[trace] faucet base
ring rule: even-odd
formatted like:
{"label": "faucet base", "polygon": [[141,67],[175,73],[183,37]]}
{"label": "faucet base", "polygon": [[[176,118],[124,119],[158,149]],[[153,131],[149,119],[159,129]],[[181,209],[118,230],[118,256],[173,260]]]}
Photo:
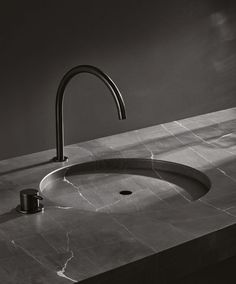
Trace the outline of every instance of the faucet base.
{"label": "faucet base", "polygon": [[68,157],[64,156],[62,159],[58,159],[58,157],[55,157],[51,160],[54,162],[67,162],[68,161]]}

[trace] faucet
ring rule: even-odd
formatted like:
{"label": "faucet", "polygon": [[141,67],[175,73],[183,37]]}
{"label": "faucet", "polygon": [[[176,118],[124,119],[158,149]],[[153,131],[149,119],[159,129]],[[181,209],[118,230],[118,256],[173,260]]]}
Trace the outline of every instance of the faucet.
{"label": "faucet", "polygon": [[118,88],[109,76],[96,67],[88,65],[80,65],[73,68],[66,73],[61,80],[57,91],[56,100],[56,151],[57,155],[52,160],[56,162],[61,162],[68,161],[68,157],[64,156],[64,132],[63,109],[63,104],[64,92],[67,85],[72,78],[76,75],[80,73],[90,73],[101,79],[105,84],[111,92],[116,104],[119,119],[126,119],[126,114],[125,105],[121,94]]}

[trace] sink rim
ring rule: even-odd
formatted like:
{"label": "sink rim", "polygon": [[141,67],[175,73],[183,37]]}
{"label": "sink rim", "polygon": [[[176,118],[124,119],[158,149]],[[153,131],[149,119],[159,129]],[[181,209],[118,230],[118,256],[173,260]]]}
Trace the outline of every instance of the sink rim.
{"label": "sink rim", "polygon": [[206,189],[206,194],[210,189],[212,184],[208,176],[203,172],[192,167],[182,164],[174,162],[163,160],[154,159],[146,158],[110,158],[106,159],[99,159],[85,162],[77,163],[72,164],[64,166],[53,171],[44,176],[39,185],[39,189],[42,193],[49,183],[59,179],[59,178],[64,177],[69,170],[74,171],[77,175],[79,174],[100,173],[104,172],[111,173],[118,173],[129,174],[127,170],[138,169],[142,170],[147,169],[154,171],[155,170],[163,171],[168,173],[180,175],[184,177],[192,179],[202,184]]}

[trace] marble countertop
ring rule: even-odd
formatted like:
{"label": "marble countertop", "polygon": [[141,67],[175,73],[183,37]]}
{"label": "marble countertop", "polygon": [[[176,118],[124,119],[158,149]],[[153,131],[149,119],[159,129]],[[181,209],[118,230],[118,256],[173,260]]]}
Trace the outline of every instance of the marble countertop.
{"label": "marble countertop", "polygon": [[[69,163],[54,163],[50,160],[55,154],[56,149],[0,161],[0,283],[71,283],[75,282],[86,283],[156,283],[157,279],[162,283],[166,283],[172,279],[181,277],[209,265],[236,255],[236,108],[225,110],[185,119],[72,145],[66,147],[65,152],[69,159]],[[158,159],[175,162],[190,166],[203,172],[210,178],[212,185],[208,193],[193,202],[180,193],[173,200],[163,199],[150,188],[141,188],[129,196],[121,196],[115,202],[104,199],[107,191],[112,185],[112,181],[106,182],[106,176],[102,176],[98,184],[89,183],[92,192],[101,187],[95,203],[82,195],[78,190],[73,197],[83,203],[83,207],[66,206],[46,198],[43,201],[45,208],[44,212],[31,215],[26,215],[16,212],[15,208],[19,203],[19,191],[25,188],[39,188],[39,184],[43,177],[52,171],[66,165],[108,158],[143,158]],[[129,176],[124,183],[125,188],[134,187],[134,183],[129,183]],[[86,188],[87,182],[84,178],[80,188]],[[151,202],[157,205],[148,207]],[[109,210],[99,210],[102,208],[109,208]]]}

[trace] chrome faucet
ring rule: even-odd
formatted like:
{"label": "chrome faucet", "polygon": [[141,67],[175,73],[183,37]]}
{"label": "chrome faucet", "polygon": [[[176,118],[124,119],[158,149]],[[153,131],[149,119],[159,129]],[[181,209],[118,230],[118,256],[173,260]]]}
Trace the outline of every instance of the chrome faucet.
{"label": "chrome faucet", "polygon": [[57,156],[52,160],[59,162],[67,161],[68,157],[64,156],[64,132],[63,109],[63,102],[64,92],[67,85],[72,78],[76,75],[80,73],[90,73],[101,79],[109,89],[115,101],[118,112],[119,119],[125,119],[126,117],[125,105],[121,94],[119,90],[111,78],[99,69],[93,66],[87,65],[80,65],[73,68],[66,73],[60,82],[57,92],[56,101],[56,146]]}

